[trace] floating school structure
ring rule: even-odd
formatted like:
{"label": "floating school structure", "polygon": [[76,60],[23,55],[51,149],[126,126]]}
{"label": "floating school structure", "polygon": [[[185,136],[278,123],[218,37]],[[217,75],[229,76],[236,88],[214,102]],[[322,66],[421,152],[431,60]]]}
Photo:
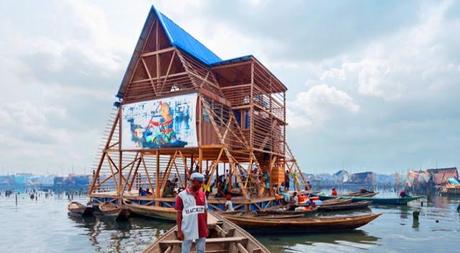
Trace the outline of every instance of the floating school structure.
{"label": "floating school structure", "polygon": [[[305,186],[305,180],[286,141],[286,86],[252,55],[223,60],[162,13],[152,6],[117,94],[119,100],[115,106],[93,174],[93,179],[90,185],[89,196],[93,204],[112,202],[135,206],[140,213],[155,216],[158,211],[168,216],[175,203],[173,187],[185,187],[189,175],[194,171],[199,171],[206,175],[205,187],[211,190],[208,199],[210,209],[222,210],[226,200],[218,194],[224,191],[234,193],[232,201],[238,210],[259,210],[279,204],[273,193],[273,186],[280,186],[285,179],[285,170],[290,170],[292,184],[298,189]],[[140,193],[139,188],[149,191],[145,194]],[[269,179],[270,187],[264,188]]]}

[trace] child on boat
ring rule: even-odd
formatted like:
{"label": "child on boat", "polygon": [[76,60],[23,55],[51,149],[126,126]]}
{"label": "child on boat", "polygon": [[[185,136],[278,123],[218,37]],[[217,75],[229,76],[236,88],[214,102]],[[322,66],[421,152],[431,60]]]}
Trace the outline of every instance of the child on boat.
{"label": "child on boat", "polygon": [[226,201],[224,205],[224,209],[226,212],[230,212],[234,211],[233,204],[231,200],[232,196],[231,194],[227,194],[226,197]]}

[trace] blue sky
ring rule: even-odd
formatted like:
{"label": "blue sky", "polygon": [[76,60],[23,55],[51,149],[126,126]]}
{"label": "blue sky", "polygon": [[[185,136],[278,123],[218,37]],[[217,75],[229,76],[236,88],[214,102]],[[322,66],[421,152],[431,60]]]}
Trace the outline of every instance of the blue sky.
{"label": "blue sky", "polygon": [[[214,1],[153,1],[158,8],[224,59],[252,53],[288,86],[288,140],[304,172],[332,172],[344,168],[352,171],[373,170],[383,173],[402,172],[411,169],[460,165],[460,109],[458,102],[460,91],[460,2],[455,1]],[[0,108],[0,173],[20,171],[59,173],[90,171],[111,106],[152,1],[15,1],[0,0],[0,83],[2,90]]]}

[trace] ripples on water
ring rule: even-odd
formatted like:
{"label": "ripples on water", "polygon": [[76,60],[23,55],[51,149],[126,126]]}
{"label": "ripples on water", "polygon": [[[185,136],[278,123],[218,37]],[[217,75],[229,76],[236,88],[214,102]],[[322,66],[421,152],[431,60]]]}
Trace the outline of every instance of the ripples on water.
{"label": "ripples on water", "polygon": [[[90,218],[72,218],[67,215],[66,207],[68,201],[62,197],[56,196],[46,199],[41,195],[38,200],[31,200],[23,193],[18,199],[18,204],[16,208],[14,196],[8,198],[0,197],[0,252],[140,252],[173,225],[139,217],[133,217],[125,222],[116,222],[110,219]],[[384,212],[381,217],[360,229],[348,232],[337,233],[333,231],[320,234],[292,235],[276,234],[255,236],[273,252],[425,252],[460,252],[457,245],[460,233],[460,217],[456,210],[459,200],[442,197],[435,197],[424,201],[424,206],[418,201],[412,202],[408,207],[372,207],[372,212]],[[412,212],[420,207],[420,214],[419,223],[414,222],[412,218]],[[85,197],[78,201],[85,202]]]}

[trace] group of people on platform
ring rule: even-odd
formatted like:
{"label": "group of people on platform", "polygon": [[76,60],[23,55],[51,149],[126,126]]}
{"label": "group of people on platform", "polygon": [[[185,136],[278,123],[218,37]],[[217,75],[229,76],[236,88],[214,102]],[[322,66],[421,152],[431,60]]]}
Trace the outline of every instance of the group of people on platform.
{"label": "group of people on platform", "polygon": [[[211,176],[206,173],[203,175],[204,181],[202,185],[203,191],[208,198],[212,193],[214,198],[224,198],[230,202],[232,197],[242,196],[243,192],[242,185],[244,184],[248,198],[256,197],[271,197],[282,198],[289,202],[286,193],[291,190],[293,182],[298,182],[297,174],[286,170],[284,176],[284,181],[280,184],[275,183],[271,184],[271,180],[269,171],[259,171],[256,167],[248,173],[244,173],[240,170],[240,176],[233,175],[227,170],[222,174],[207,180]],[[176,197],[184,188],[177,175],[174,179],[168,179],[164,185],[162,197]],[[149,196],[153,194],[152,189],[139,187],[139,196]],[[311,185],[308,181],[305,186],[305,191],[311,191]],[[197,167],[194,172],[198,172],[199,168]]]}

